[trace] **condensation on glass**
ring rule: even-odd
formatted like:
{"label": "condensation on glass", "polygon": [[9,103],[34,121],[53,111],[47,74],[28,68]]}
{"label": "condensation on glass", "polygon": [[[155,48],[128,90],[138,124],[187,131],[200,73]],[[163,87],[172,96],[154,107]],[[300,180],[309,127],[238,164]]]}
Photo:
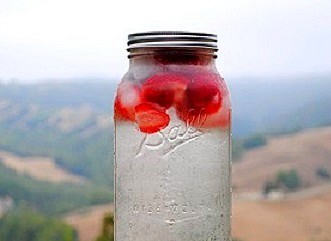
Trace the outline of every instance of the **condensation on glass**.
{"label": "condensation on glass", "polygon": [[218,72],[215,65],[217,46],[217,36],[212,34],[181,32],[149,32],[129,35],[128,47],[130,64],[129,69],[118,86],[115,101],[115,234],[116,241],[230,241],[231,197],[230,184],[231,162],[231,108],[229,92],[223,79]]}

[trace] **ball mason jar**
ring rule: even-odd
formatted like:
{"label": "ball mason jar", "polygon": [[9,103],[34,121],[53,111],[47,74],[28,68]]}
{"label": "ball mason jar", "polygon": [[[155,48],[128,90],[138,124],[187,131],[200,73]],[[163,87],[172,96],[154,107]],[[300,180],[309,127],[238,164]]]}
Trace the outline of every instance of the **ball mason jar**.
{"label": "ball mason jar", "polygon": [[231,165],[231,106],[229,92],[223,79],[217,71],[215,63],[217,47],[217,36],[212,34],[184,32],[148,32],[129,35],[128,47],[129,57],[129,69],[118,86],[114,105],[115,135],[115,241],[230,241],[231,201],[230,181]]}

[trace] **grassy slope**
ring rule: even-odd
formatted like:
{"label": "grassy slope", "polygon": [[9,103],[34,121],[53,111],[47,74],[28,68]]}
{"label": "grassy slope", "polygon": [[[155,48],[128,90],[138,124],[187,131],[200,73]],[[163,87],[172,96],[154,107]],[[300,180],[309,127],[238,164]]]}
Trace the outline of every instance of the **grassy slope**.
{"label": "grassy slope", "polygon": [[305,241],[327,241],[331,240],[331,224],[330,220],[331,206],[331,187],[328,192],[307,198],[299,199],[276,201],[249,201],[247,200],[235,201],[233,205],[233,235],[244,241],[282,241],[286,240]]}
{"label": "grassy slope", "polygon": [[283,170],[296,169],[303,182],[305,187],[317,186],[328,181],[315,174],[318,168],[324,168],[331,174],[331,127],[326,127],[303,131],[298,133],[280,136],[276,138],[271,138],[265,146],[248,151],[243,155],[242,159],[233,165],[233,181],[237,191],[260,191],[263,185],[267,180],[271,180],[275,178],[279,170]]}
{"label": "grassy slope", "polygon": [[92,205],[108,202],[112,200],[112,192],[109,190],[91,185],[77,185],[66,183],[58,183],[58,184],[36,180],[28,176],[18,174],[14,171],[6,167],[2,164],[0,164],[0,196],[9,196],[13,198],[17,205],[23,204],[47,214],[59,214],[82,207]]}

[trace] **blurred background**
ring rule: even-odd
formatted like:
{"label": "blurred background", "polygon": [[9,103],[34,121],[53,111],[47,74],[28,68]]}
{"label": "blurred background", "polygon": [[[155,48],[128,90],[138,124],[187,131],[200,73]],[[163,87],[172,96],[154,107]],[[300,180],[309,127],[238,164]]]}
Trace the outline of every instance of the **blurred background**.
{"label": "blurred background", "polygon": [[274,1],[258,0],[208,1],[204,2],[167,0],[161,3],[147,0],[138,1],[74,0],[0,0],[0,241],[104,241],[111,240],[113,199],[113,142],[112,103],[116,86],[128,67],[126,48],[127,34],[137,32],[155,30],[176,30],[210,32],[219,35],[218,68],[227,81],[232,95],[234,113],[233,134],[234,138],[233,159],[233,235],[235,241],[331,241],[331,13],[331,2],[327,0],[282,0]]}

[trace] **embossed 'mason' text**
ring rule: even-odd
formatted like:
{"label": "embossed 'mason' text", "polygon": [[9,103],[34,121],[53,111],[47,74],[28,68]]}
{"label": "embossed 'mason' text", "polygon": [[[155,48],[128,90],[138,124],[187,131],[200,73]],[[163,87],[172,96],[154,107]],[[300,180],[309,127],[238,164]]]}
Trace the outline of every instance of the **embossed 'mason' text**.
{"label": "embossed 'mason' text", "polygon": [[209,208],[205,203],[202,203],[194,205],[188,203],[186,204],[180,204],[174,203],[169,205],[163,204],[137,204],[133,205],[132,210],[134,214],[159,214],[163,213],[174,214],[197,214],[206,212],[211,210],[210,206]]}

